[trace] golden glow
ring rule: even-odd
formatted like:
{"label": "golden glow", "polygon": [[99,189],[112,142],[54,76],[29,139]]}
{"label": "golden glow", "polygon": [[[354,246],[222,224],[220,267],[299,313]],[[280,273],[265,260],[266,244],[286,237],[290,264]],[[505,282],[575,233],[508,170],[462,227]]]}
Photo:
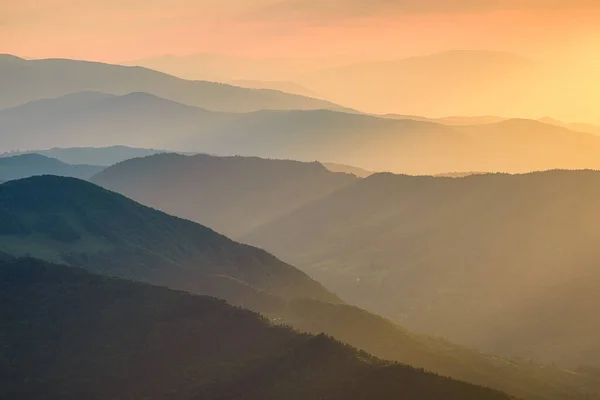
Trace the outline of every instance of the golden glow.
{"label": "golden glow", "polygon": [[[122,0],[92,1],[60,0],[0,0],[0,52],[35,58],[60,57],[119,62],[165,54],[217,53],[243,56],[324,59],[321,67],[371,60],[390,60],[456,49],[474,49],[514,52],[542,63],[556,87],[528,100],[548,105],[517,113],[510,107],[489,110],[489,113],[505,110],[513,116],[534,117],[541,113],[563,119],[600,123],[600,116],[593,106],[598,103],[600,43],[600,3],[596,0],[501,0],[476,2],[464,0],[222,0]],[[360,106],[368,111],[406,113],[410,111],[361,102],[350,98],[340,102],[349,106]],[[528,84],[542,86],[550,84],[544,81]],[[523,85],[522,77],[512,85]],[[432,111],[430,117],[445,116]],[[556,76],[565,78],[555,82]],[[334,95],[331,100],[341,101]]]}

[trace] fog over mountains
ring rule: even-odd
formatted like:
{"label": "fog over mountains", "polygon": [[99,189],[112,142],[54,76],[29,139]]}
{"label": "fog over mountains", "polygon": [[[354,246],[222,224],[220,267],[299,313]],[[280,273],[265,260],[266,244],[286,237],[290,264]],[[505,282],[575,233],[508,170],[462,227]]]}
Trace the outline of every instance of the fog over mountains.
{"label": "fog over mountains", "polygon": [[[119,276],[197,293],[215,296],[262,313],[275,321],[317,334],[325,332],[381,357],[402,362],[480,385],[497,388],[523,398],[561,399],[567,395],[583,399],[599,396],[597,376],[585,371],[571,371],[525,362],[511,361],[453,345],[443,340],[415,334],[361,309],[341,303],[337,297],[299,271],[261,250],[236,243],[202,226],[155,211],[92,184],[73,179],[46,176],[8,182],[0,186],[0,205],[4,211],[1,215],[0,255],[7,260],[25,255],[81,267],[93,273]],[[96,361],[99,356],[91,350],[105,343],[139,342],[132,330],[138,323],[118,323],[126,314],[105,314],[110,319],[93,322],[99,331],[124,332],[127,342],[101,337],[86,345],[86,352],[67,352],[69,358],[88,366],[80,374],[107,373],[103,365],[91,364],[84,358],[87,353]],[[67,294],[81,293],[78,288],[98,278],[81,278],[51,266],[34,267],[35,269],[25,275],[16,273],[18,277],[42,281],[31,287],[31,295],[55,298],[52,292],[61,288],[52,285],[78,283]],[[45,330],[30,329],[22,324],[9,326],[11,339],[31,335],[44,343],[56,343],[54,337],[44,335]],[[17,353],[22,366],[13,372],[19,380],[27,372],[38,374],[48,370],[36,368],[35,353]],[[203,348],[207,341],[229,347],[240,341],[242,337],[221,339],[210,336],[192,349]],[[163,296],[145,290],[153,310],[165,301]],[[161,375],[158,383],[179,382],[177,375]],[[132,352],[119,346],[110,357],[129,356]],[[32,314],[33,323],[44,323],[50,314]],[[63,368],[52,380],[61,387],[66,376]],[[84,314],[88,309],[83,296],[79,301],[70,297]],[[239,368],[251,368],[253,364],[239,355]],[[139,299],[130,305],[146,310],[146,302]],[[198,318],[206,318],[205,312],[195,308],[192,312]],[[136,287],[126,290],[123,296],[133,296]],[[150,354],[140,350],[133,353],[147,358]],[[37,293],[44,287],[49,287],[49,293]],[[173,352],[170,344],[162,351]],[[62,290],[57,300],[66,298]],[[148,369],[157,364],[149,360]],[[24,302],[18,301],[14,307],[21,307]],[[75,323],[72,329],[84,329]],[[89,310],[91,318],[98,314]],[[177,384],[178,390],[187,385]],[[108,281],[105,291],[112,286]],[[76,374],[79,380],[86,377]],[[38,201],[44,195],[45,202]]]}
{"label": "fog over mountains", "polygon": [[[359,57],[336,54],[313,58],[269,57],[200,53],[188,56],[158,56],[115,64],[59,58],[30,59],[0,54],[0,399],[185,400],[444,399],[600,400],[599,240],[600,210],[600,129],[596,124],[595,68],[574,58],[550,63],[501,51],[455,50],[416,57],[369,61],[380,43],[365,35],[374,50]],[[285,27],[276,28],[278,40],[284,41],[295,31],[331,30],[330,11],[340,12],[338,24],[352,25],[363,5],[328,3],[324,14],[312,14],[310,29],[296,23],[313,5],[280,4],[260,10],[275,16],[287,5]],[[149,25],[167,30],[181,24],[168,12]],[[385,24],[381,10],[397,10],[386,3],[368,16]],[[118,14],[136,27],[138,14]],[[409,18],[434,18],[420,13]]]}
{"label": "fog over mountains", "polygon": [[[365,179],[328,171],[313,164],[267,160],[202,156],[162,155],[133,160],[110,167],[93,178],[94,182],[162,210],[207,224],[232,236],[267,249],[298,266],[353,304],[358,304],[415,330],[442,336],[465,345],[506,355],[572,365],[595,365],[598,348],[595,336],[597,319],[593,317],[598,277],[594,267],[596,235],[593,231],[599,173],[591,171],[553,171],[523,175],[486,174],[457,178],[416,177],[378,173]],[[569,325],[568,334],[562,329]]]}
{"label": "fog over mountains", "polygon": [[135,93],[119,96],[93,92],[80,92],[52,99],[40,100],[0,111],[0,134],[4,151],[43,149],[54,147],[111,146],[116,143],[134,147],[152,148],[183,152],[254,156],[307,161],[320,161],[350,165],[373,171],[389,171],[412,174],[434,174],[469,171],[518,173],[556,168],[572,169],[599,168],[600,136],[589,133],[572,131],[564,127],[531,120],[503,120],[499,122],[462,125],[409,119],[386,118],[327,110],[260,111],[248,113],[227,113],[210,111],[163,99],[147,93]]}
{"label": "fog over mountains", "polygon": [[[563,54],[548,58],[531,58],[510,52],[477,50],[452,50],[410,57],[396,58],[392,56],[371,59],[340,57],[336,60],[318,59],[258,59],[211,54],[202,54],[187,56],[162,56],[136,61],[130,64],[144,66],[189,79],[203,79],[227,82],[237,80],[262,81],[279,80],[290,81],[318,94],[318,97],[366,112],[381,114],[397,113],[434,118],[450,116],[496,115],[518,118],[538,119],[548,115],[571,122],[581,120],[598,124],[600,120],[590,104],[598,100],[597,91],[598,74],[597,63],[581,60],[577,57]],[[309,92],[291,90],[289,84],[285,91],[304,94]],[[277,88],[264,83],[258,87]]]}
{"label": "fog over mountains", "polygon": [[240,112],[264,109],[340,109],[340,107],[328,102],[269,90],[254,90],[205,81],[189,81],[141,67],[130,67],[93,62],[59,59],[27,60],[10,55],[0,55],[0,83],[3,88],[0,98],[0,109],[16,106],[35,100],[57,97],[81,91],[95,91],[120,95],[136,92],[146,92],[170,100],[211,110]]}
{"label": "fog over mountains", "polygon": [[[509,399],[508,395],[485,388],[466,384],[402,365],[382,361],[325,336],[303,335],[283,327],[275,327],[257,314],[231,306],[218,299],[89,274],[82,270],[30,260],[0,263],[0,316],[11,315],[11,324],[3,333],[3,343],[11,348],[11,354],[0,367],[1,395],[25,398],[77,399],[95,392],[99,398],[155,398],[165,396],[183,399],[303,399],[312,398],[347,399],[370,399],[374,395],[384,400],[408,396],[426,399]],[[57,338],[57,333],[70,335],[68,343]],[[31,329],[41,325],[46,329]]]}

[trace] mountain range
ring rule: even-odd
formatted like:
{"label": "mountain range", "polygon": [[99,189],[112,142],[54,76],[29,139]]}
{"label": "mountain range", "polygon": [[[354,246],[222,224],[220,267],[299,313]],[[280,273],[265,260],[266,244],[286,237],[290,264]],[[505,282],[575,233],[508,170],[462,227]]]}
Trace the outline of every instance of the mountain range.
{"label": "mountain range", "polygon": [[31,176],[49,174],[60,176],[73,177],[83,179],[88,179],[100,172],[104,167],[92,165],[71,165],[52,158],[37,154],[26,154],[4,157],[0,157],[0,182],[17,179],[26,178]]}
{"label": "mountain range", "polygon": [[228,113],[214,112],[166,100],[147,93],[135,93],[119,96],[90,92],[82,92],[50,100],[36,101],[14,108],[0,111],[0,134],[5,151],[56,147],[109,146],[116,142],[131,146],[222,155],[241,155],[307,161],[319,161],[353,166],[372,171],[387,171],[412,174],[437,174],[468,171],[517,173],[556,168],[583,169],[600,169],[600,136],[572,131],[566,128],[531,120],[503,120],[499,122],[468,125],[450,125],[410,119],[386,118],[327,110],[260,111],[248,113]]}
{"label": "mountain range", "polygon": [[93,177],[93,182],[108,189],[121,193],[130,198],[166,212],[201,223],[234,238],[251,232],[267,222],[278,219],[303,206],[328,195],[356,180],[355,176],[343,173],[332,173],[320,163],[305,163],[293,161],[240,157],[218,157],[207,155],[190,156],[175,154],[161,154],[122,162]]}
{"label": "mountain range", "polygon": [[28,256],[85,267],[93,271],[152,283],[167,284],[176,288],[211,294],[215,291],[232,289],[238,294],[248,295],[249,301],[275,295],[283,298],[306,297],[336,302],[337,298],[303,273],[259,249],[237,243],[203,226],[144,207],[126,198],[82,180],[49,176],[41,176],[4,183],[0,188],[0,199],[2,206],[0,230],[0,251],[18,257]]}
{"label": "mountain range", "polygon": [[593,171],[549,171],[521,175],[487,174],[455,178],[416,177],[387,174],[377,174],[355,182],[280,219],[266,224],[240,240],[260,246],[293,263],[325,284],[347,301],[378,313],[419,332],[440,335],[454,342],[499,354],[567,365],[597,365],[600,354],[596,334],[599,327],[593,305],[599,301],[600,276],[596,267],[598,234],[595,229],[599,219],[600,173]]}
{"label": "mountain range", "polygon": [[[600,173],[591,171],[551,171],[523,175],[477,174],[464,173],[451,177],[417,177],[377,173],[364,179],[327,171],[314,165],[279,161],[236,158],[215,159],[209,156],[168,155],[132,160],[108,168],[91,179],[96,183],[173,214],[205,223],[239,240],[259,246],[296,265],[326,285],[348,302],[378,313],[414,330],[441,336],[464,345],[499,354],[573,366],[596,363],[597,346],[594,333],[598,328],[593,317],[598,281],[593,265],[596,235],[593,229],[596,214]],[[560,329],[570,326],[568,335]]]}
{"label": "mountain range", "polygon": [[[122,277],[218,297],[262,313],[274,321],[316,334],[325,332],[379,357],[394,360],[465,381],[502,390],[524,399],[582,399],[597,398],[600,394],[599,377],[590,372],[568,371],[553,366],[541,366],[534,363],[511,361],[453,345],[443,340],[411,333],[387,320],[350,305],[342,304],[336,296],[296,269],[261,250],[234,242],[202,226],[155,211],[90,183],[70,178],[42,176],[0,184],[0,258],[32,256],[46,260],[82,267],[91,272]],[[127,337],[139,343],[139,336],[127,333]],[[32,308],[43,313],[43,308]],[[118,357],[124,356],[116,349]]]}
{"label": "mountain range", "polygon": [[239,112],[266,109],[342,109],[340,107],[328,102],[271,90],[256,90],[237,87],[225,84],[203,81],[190,81],[141,67],[131,67],[94,62],[63,59],[26,60],[12,55],[0,55],[0,85],[3,89],[0,95],[0,109],[21,105],[31,101],[58,97],[82,91],[94,91],[118,95],[122,95],[134,92],[146,92],[173,101],[217,111]]}

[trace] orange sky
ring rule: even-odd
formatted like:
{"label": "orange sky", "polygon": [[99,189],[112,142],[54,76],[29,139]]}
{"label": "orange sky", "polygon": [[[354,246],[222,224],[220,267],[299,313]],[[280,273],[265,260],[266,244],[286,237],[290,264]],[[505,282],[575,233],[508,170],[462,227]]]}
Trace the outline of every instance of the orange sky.
{"label": "orange sky", "polygon": [[248,55],[259,57],[318,57],[343,55],[358,58],[396,58],[451,49],[483,49],[512,51],[537,58],[567,52],[588,54],[600,43],[600,1],[596,0],[413,0],[125,0],[90,1],[78,0],[0,0],[0,52],[30,57],[65,57],[115,62],[168,53],[183,54],[202,52]]}

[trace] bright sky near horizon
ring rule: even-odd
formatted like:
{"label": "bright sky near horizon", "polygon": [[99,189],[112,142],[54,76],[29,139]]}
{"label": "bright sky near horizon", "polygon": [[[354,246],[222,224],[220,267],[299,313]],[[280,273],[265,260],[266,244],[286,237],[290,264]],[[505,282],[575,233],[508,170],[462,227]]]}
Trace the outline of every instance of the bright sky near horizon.
{"label": "bright sky near horizon", "polygon": [[534,57],[568,54],[575,57],[596,55],[595,61],[600,61],[600,1],[596,0],[290,0],[114,0],[95,1],[74,0],[0,0],[0,52],[35,58],[62,57],[116,62],[162,54],[185,54],[208,52],[259,57],[291,57],[295,58],[349,56],[355,59],[396,58],[453,49],[482,49],[510,51]]}

